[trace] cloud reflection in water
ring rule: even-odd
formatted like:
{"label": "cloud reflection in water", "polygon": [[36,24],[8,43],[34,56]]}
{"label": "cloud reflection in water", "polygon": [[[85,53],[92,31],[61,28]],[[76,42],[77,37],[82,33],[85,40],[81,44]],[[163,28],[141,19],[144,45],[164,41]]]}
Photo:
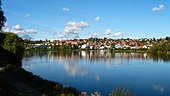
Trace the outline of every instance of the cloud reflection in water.
{"label": "cloud reflection in water", "polygon": [[83,76],[87,75],[88,71],[84,68],[78,64],[76,63],[65,63],[64,66],[64,68],[69,75],[72,76],[77,76],[75,75]]}
{"label": "cloud reflection in water", "polygon": [[100,75],[96,75],[95,77],[96,81],[100,81]]}
{"label": "cloud reflection in water", "polygon": [[154,85],[152,86],[155,91],[160,91],[160,93],[161,93],[165,92],[165,88],[161,85],[156,84],[152,84]]}

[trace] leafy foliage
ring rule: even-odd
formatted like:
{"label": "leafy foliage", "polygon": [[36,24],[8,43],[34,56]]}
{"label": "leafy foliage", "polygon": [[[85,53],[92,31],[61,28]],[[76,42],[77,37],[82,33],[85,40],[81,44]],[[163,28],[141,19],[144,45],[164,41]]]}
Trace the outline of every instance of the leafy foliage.
{"label": "leafy foliage", "polygon": [[[5,18],[4,13],[2,9],[0,9],[0,30],[1,32],[2,28],[4,25],[6,21],[6,16]],[[0,6],[1,8],[1,4]]]}
{"label": "leafy foliage", "polygon": [[148,51],[151,53],[159,54],[162,53],[168,53],[166,52],[170,51],[170,43],[169,43],[162,42],[158,43],[151,47],[152,48]]}
{"label": "leafy foliage", "polygon": [[3,32],[5,33],[0,33],[0,37],[2,37],[0,40],[1,44],[0,42],[1,46],[2,47],[7,50],[13,53],[14,53],[19,57],[21,57],[24,50],[23,41],[20,37],[17,37],[19,36],[13,33]]}

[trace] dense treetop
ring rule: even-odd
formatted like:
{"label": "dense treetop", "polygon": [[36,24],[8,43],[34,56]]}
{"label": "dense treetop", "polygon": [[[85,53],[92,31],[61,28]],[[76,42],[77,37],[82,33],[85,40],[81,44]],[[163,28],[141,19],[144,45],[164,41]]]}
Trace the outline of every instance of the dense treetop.
{"label": "dense treetop", "polygon": [[4,13],[1,7],[1,0],[0,3],[0,30],[1,32],[3,25],[4,27],[6,20],[6,16],[5,18]]}

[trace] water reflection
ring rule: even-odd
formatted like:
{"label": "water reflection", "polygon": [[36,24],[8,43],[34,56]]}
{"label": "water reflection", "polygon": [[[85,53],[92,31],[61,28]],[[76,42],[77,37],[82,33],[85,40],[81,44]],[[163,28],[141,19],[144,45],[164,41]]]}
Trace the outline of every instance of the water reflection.
{"label": "water reflection", "polygon": [[153,85],[153,89],[156,91],[160,91],[158,92],[162,93],[166,90],[165,89],[162,85],[154,84]]}
{"label": "water reflection", "polygon": [[[144,53],[110,53],[112,52],[101,50],[103,51],[75,51],[63,52],[41,51],[27,51],[24,56],[23,63],[22,67],[28,71],[30,71],[37,75],[39,75],[46,79],[56,81],[61,83],[75,87],[83,91],[86,91],[91,93],[96,91],[100,91],[106,95],[103,96],[107,96],[110,91],[114,88],[119,87],[123,85],[132,87],[137,94],[143,94],[137,96],[160,96],[160,94],[167,95],[165,94],[170,94],[170,87],[168,86],[170,79],[169,74],[170,70],[170,55],[156,55]],[[154,93],[151,92],[156,92]]]}
{"label": "water reflection", "polygon": [[[128,60],[137,59],[141,60],[143,62],[138,62],[138,64],[145,64],[145,61],[148,60],[152,59],[152,60],[157,62],[160,60],[164,60],[162,61],[169,62],[170,60],[170,56],[168,55],[156,55],[144,53],[110,53],[112,52],[101,50],[103,51],[77,51],[61,52],[43,51],[35,51],[37,52],[31,51],[26,51],[24,56],[25,60],[25,61],[29,61],[29,58],[33,58],[38,56],[40,59],[45,58],[45,62],[54,62],[51,64],[55,64],[56,63],[62,65],[66,72],[71,76],[84,76],[88,74],[88,69],[80,63],[83,63],[78,61],[83,60],[87,60],[93,64],[98,64],[98,61],[103,60],[103,64],[104,63],[106,68],[110,69],[113,66],[118,66],[122,65],[125,60],[130,61]],[[39,66],[33,63],[25,63],[30,65],[26,66],[27,67],[31,67],[29,68],[34,69]],[[96,74],[95,78],[98,82],[100,80],[100,76]],[[128,64],[132,64],[130,63],[125,63]],[[55,61],[56,60],[58,61]]]}
{"label": "water reflection", "polygon": [[[62,65],[66,72],[71,76],[84,76],[88,74],[88,70],[81,64],[78,64],[83,62],[79,62],[81,59],[84,60],[88,60],[92,63],[90,64],[97,64],[97,61],[103,60],[106,68],[110,69],[113,66],[119,66],[123,64],[125,64],[123,63],[126,59],[128,61],[132,59],[138,59],[143,61],[137,64],[145,64],[145,61],[150,60],[154,60],[152,61],[159,62],[157,61],[162,60],[165,62],[169,62],[170,60],[170,55],[159,55],[143,53],[112,53],[109,51],[102,50],[100,51],[76,51],[62,52],[44,51],[26,51],[24,57],[26,62],[28,60],[29,62],[29,58],[33,58],[38,56],[41,60],[41,58],[45,58],[45,61],[48,62],[53,62],[54,65],[56,63]],[[38,65],[31,63],[26,67],[30,67],[31,69],[35,69]],[[98,82],[100,78],[98,75],[95,77]],[[56,62],[55,60],[57,59],[58,61]],[[128,63],[126,63],[126,64],[130,64]],[[63,63],[64,62],[66,63]]]}
{"label": "water reflection", "polygon": [[94,77],[96,81],[100,81],[100,75],[98,74]]}
{"label": "water reflection", "polygon": [[37,52],[31,51],[26,51],[24,55],[24,58],[28,58],[34,56],[39,56],[41,58],[44,56],[46,56],[47,59],[53,59],[57,58],[63,60],[63,58],[70,58],[72,60],[83,59],[87,59],[91,61],[92,62],[97,60],[104,59],[104,60],[106,63],[110,63],[112,59],[127,59],[127,60],[135,58],[136,59],[141,59],[145,60],[150,59],[148,60],[152,59],[153,61],[157,61],[161,60],[165,62],[170,62],[170,55],[164,55],[166,54],[159,55],[155,54],[139,53],[112,53],[109,51],[102,50],[100,51],[77,51],[61,52],[44,51],[35,51]]}
{"label": "water reflection", "polygon": [[87,70],[78,64],[76,63],[66,63],[62,66],[64,66],[64,68],[69,75],[72,76],[81,75],[79,76],[84,76],[89,72]]}

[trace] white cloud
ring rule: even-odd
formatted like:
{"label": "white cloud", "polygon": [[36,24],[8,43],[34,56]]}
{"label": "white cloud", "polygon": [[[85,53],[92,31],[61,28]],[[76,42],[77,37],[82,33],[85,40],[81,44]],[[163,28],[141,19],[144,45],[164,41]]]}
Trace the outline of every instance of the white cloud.
{"label": "white cloud", "polygon": [[122,34],[119,30],[118,32],[116,32],[112,35],[115,36],[120,36]]}
{"label": "white cloud", "polygon": [[9,27],[5,27],[4,31],[5,30],[7,32],[12,32],[16,34],[20,34],[24,33],[24,31],[23,27],[19,25],[15,25],[15,26],[10,27],[12,28]]}
{"label": "white cloud", "polygon": [[106,31],[105,29],[104,36],[105,37],[111,37],[112,30],[111,29],[107,29]]}
{"label": "white cloud", "polygon": [[29,13],[27,13],[23,16],[26,17],[31,17],[31,14]]}
{"label": "white cloud", "polygon": [[54,32],[50,32],[51,35],[56,35],[58,33]]}
{"label": "white cloud", "polygon": [[106,35],[111,35],[112,30],[111,29],[107,29],[104,33]]}
{"label": "white cloud", "polygon": [[63,10],[65,12],[69,12],[71,10],[68,8],[64,7]]}
{"label": "white cloud", "polygon": [[72,26],[74,26],[76,23],[77,22],[69,21],[67,24],[67,25]]}
{"label": "white cloud", "polygon": [[153,12],[160,11],[166,8],[165,7],[165,6],[161,4],[162,5],[160,5],[157,7],[152,8],[152,10]]}
{"label": "white cloud", "polygon": [[82,29],[76,26],[67,26],[64,28],[64,32],[67,33],[77,32],[78,31]]}
{"label": "white cloud", "polygon": [[17,25],[11,27],[7,26],[4,27],[3,31],[6,32],[11,32],[17,34],[24,39],[27,38],[27,39],[31,39],[33,38],[29,35],[32,34],[36,34],[37,32],[37,30],[35,29],[28,29],[24,30],[24,29],[21,25],[17,24]]}
{"label": "white cloud", "polygon": [[59,34],[58,37],[60,39],[64,38],[66,36],[63,34]]}
{"label": "white cloud", "polygon": [[67,23],[66,27],[65,27],[63,32],[62,35],[65,35],[63,36],[62,37],[60,33],[59,35],[61,36],[57,36],[60,37],[61,40],[61,37],[72,38],[78,38],[79,36],[78,32],[89,26],[89,24],[88,23],[83,21],[79,22],[73,22],[71,21]]}
{"label": "white cloud", "polygon": [[102,19],[99,17],[95,17],[95,19],[94,20],[98,22],[99,21]]}
{"label": "white cloud", "polygon": [[35,29],[27,29],[26,32],[29,33],[33,33],[33,34],[37,33],[37,30]]}
{"label": "white cloud", "polygon": [[83,21],[79,22],[73,22],[71,21],[67,23],[67,26],[72,27],[78,27],[82,29],[83,28],[89,26],[89,24],[88,23]]}
{"label": "white cloud", "polygon": [[24,30],[22,29],[24,28],[19,25],[15,25],[14,28],[16,30]]}
{"label": "white cloud", "polygon": [[85,22],[81,21],[82,22],[68,22],[66,27],[64,28],[64,32],[67,33],[72,33],[73,31],[73,33],[81,30],[84,29],[84,28],[89,26],[89,24]]}
{"label": "white cloud", "polygon": [[97,33],[94,33],[90,35],[90,37],[97,38],[98,38],[98,37]]}
{"label": "white cloud", "polygon": [[79,38],[79,37],[78,33],[71,33],[73,34],[69,34],[70,39],[71,38],[75,38],[73,39],[78,38]]}
{"label": "white cloud", "polygon": [[21,36],[23,39],[34,39],[32,37],[27,34],[23,34],[25,35]]}
{"label": "white cloud", "polygon": [[8,27],[4,27],[3,30],[5,32],[10,32],[10,28]]}

